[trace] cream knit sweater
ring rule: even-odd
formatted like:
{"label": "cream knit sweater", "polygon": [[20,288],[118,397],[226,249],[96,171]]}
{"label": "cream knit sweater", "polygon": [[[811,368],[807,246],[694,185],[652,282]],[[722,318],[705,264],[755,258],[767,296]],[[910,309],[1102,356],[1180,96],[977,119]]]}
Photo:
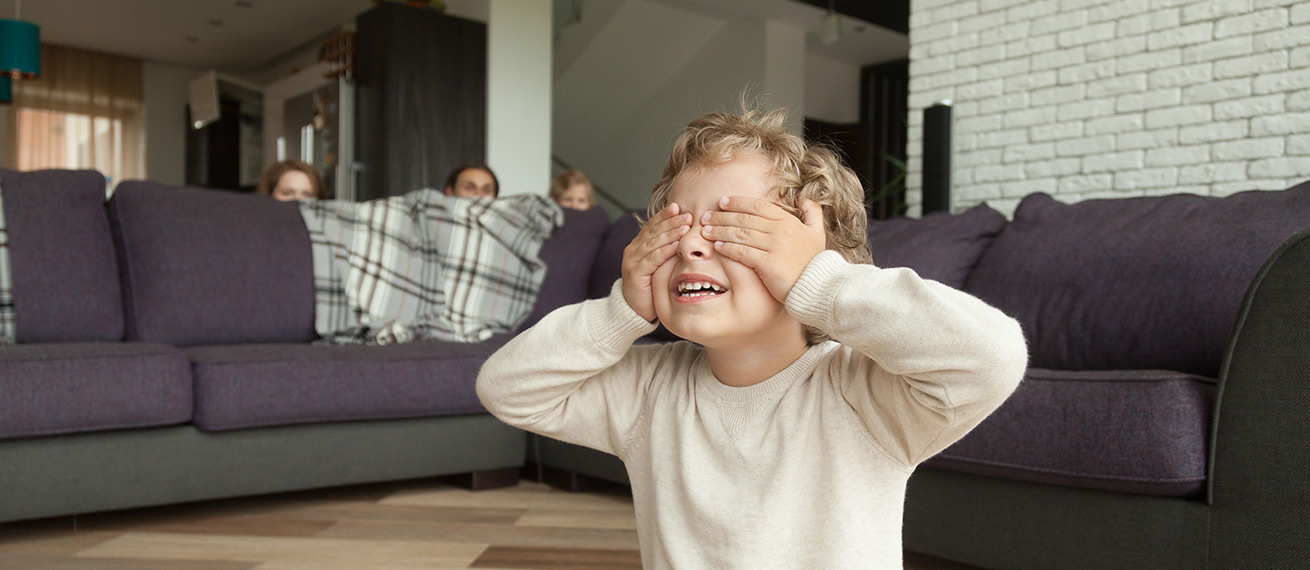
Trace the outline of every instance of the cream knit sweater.
{"label": "cream knit sweater", "polygon": [[536,433],[615,454],[625,462],[633,489],[643,566],[649,569],[764,569],[901,568],[901,529],[905,484],[916,465],[963,436],[1003,402],[1019,383],[1026,366],[1026,348],[1018,323],[973,297],[904,270],[850,264],[829,250],[813,259],[785,302],[795,319],[829,333],[835,341],[813,346],[791,365],[763,383],[743,388],[726,387],[715,378],[701,349],[687,342],[634,346],[632,342],[655,328],[630,309],[617,284],[609,297],[558,309],[493,355],[480,372],[477,387],[482,403],[502,421]]}

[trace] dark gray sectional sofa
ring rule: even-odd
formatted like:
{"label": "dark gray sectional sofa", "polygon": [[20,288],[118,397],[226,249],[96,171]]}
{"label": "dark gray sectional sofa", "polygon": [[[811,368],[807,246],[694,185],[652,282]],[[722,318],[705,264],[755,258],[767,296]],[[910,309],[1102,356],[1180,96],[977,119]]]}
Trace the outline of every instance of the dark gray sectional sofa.
{"label": "dark gray sectional sofa", "polygon": [[[308,236],[296,205],[249,195],[125,180],[106,204],[103,175],[90,171],[3,172],[0,176],[8,225],[19,345],[0,346],[0,522],[243,495],[461,473],[474,486],[516,481],[525,456],[526,436],[487,415],[473,392],[477,370],[505,338],[474,344],[427,342],[388,346],[326,346],[314,344],[313,285]],[[567,211],[565,223],[541,250],[550,268],[532,321],[556,307],[586,298],[588,273],[609,221],[599,209],[588,212]]]}
{"label": "dark gray sectional sofa", "polygon": [[[959,214],[870,222],[869,239],[876,264],[911,267],[922,275],[971,292],[1019,319],[1030,344],[1031,368],[1014,396],[971,434],[922,466],[910,481],[905,505],[904,544],[910,550],[993,569],[1050,568],[1198,569],[1310,568],[1310,401],[1310,182],[1284,191],[1243,193],[1221,198],[1180,195],[1063,204],[1042,193],[1026,197],[1010,221],[984,205]],[[529,458],[567,484],[593,477],[626,483],[622,464],[611,456],[542,438],[532,438]],[[622,245],[638,232],[636,223],[623,219],[612,227],[594,267],[592,295],[605,293],[617,274]]]}
{"label": "dark gray sectional sofa", "polygon": [[[1218,199],[1184,195],[1062,204],[1040,193],[1026,197],[1010,222],[984,205],[956,215],[871,222],[869,238],[878,265],[911,267],[924,276],[971,292],[1019,319],[1029,340],[1032,369],[1011,399],[971,434],[922,466],[911,480],[905,506],[904,541],[908,549],[986,568],[1214,568],[1310,568],[1310,413],[1310,187],[1309,182],[1282,192],[1249,192]],[[314,346],[312,285],[307,236],[295,205],[215,191],[124,181],[106,206],[101,175],[93,172],[2,172],[21,344],[0,347],[0,521],[317,487],[450,474],[512,471],[529,464],[569,485],[588,477],[626,483],[624,465],[612,456],[509,429],[482,411],[472,391],[477,368],[505,339],[476,344],[423,343],[380,347]],[[637,224],[626,215],[612,224],[595,210],[571,212],[541,251],[550,268],[529,324],[555,307],[608,293]],[[661,330],[649,342],[672,339]]]}

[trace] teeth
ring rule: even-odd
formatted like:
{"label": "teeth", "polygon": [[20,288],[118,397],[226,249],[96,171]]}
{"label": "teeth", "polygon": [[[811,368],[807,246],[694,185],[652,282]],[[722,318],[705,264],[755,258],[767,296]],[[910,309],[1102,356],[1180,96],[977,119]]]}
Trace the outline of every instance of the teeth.
{"label": "teeth", "polygon": [[678,292],[687,296],[702,296],[717,293],[721,293],[725,290],[718,286],[708,282],[685,282],[678,285]]}

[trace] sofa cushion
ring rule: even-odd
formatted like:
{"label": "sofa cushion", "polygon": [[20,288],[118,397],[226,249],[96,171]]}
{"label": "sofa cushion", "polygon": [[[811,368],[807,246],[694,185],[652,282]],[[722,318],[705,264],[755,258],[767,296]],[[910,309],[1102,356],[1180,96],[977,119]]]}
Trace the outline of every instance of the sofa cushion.
{"label": "sofa cushion", "polygon": [[1268,256],[1298,230],[1310,225],[1310,183],[1289,190],[1244,192],[1221,198],[1182,194],[1160,197],[1094,200],[1065,205],[1044,194],[1028,195],[1019,205],[1014,217],[985,253],[967,282],[965,289],[1018,319],[1029,340],[1032,366],[1069,370],[1167,369],[1216,377],[1240,304],[1251,281]]}
{"label": "sofa cushion", "polygon": [[176,349],[164,345],[141,343],[47,343],[0,347],[0,427],[0,438],[13,438],[125,428],[149,427],[185,423],[192,417],[192,396],[190,367],[184,355]]}
{"label": "sofa cushion", "polygon": [[985,204],[980,204],[962,213],[953,216],[945,212],[934,212],[917,219],[903,217],[886,220],[870,220],[867,233],[874,264],[883,267],[908,267],[924,278],[934,280],[958,289],[963,288],[967,279],[977,262],[1006,224],[1005,217]]}
{"label": "sofa cushion", "polygon": [[309,238],[297,204],[275,201],[263,196],[204,189],[167,186],[149,182],[127,181],[120,184],[109,204],[123,267],[127,338],[182,346],[266,342],[306,342],[314,339],[314,288]]}
{"label": "sofa cushion", "polygon": [[1030,369],[1017,390],[1001,407],[965,437],[924,464],[931,467],[974,474],[1048,484],[1161,496],[1189,496],[1200,492],[1206,479],[1209,429],[1214,397],[1213,379],[1167,371],[1104,371],[1076,372]]}
{"label": "sofa cushion", "polygon": [[102,174],[89,170],[77,171],[55,170],[24,172],[4,170],[0,174],[9,242],[17,339],[21,343],[108,341],[122,340],[124,333],[123,309],[118,277],[118,267],[105,208],[106,181]]}
{"label": "sofa cushion", "polygon": [[195,399],[194,423],[199,428],[213,431],[286,424],[435,416],[485,412],[475,392],[475,379],[484,361],[508,338],[504,334],[482,343],[461,343],[426,341],[378,346],[307,344],[272,344],[193,347],[185,350],[193,363]]}
{"label": "sofa cushion", "polygon": [[520,328],[527,328],[556,308],[580,302],[588,298],[589,282],[597,252],[609,227],[608,217],[602,208],[595,207],[585,211],[564,208],[564,225],[558,228],[543,245],[539,254],[548,267],[532,312]]}

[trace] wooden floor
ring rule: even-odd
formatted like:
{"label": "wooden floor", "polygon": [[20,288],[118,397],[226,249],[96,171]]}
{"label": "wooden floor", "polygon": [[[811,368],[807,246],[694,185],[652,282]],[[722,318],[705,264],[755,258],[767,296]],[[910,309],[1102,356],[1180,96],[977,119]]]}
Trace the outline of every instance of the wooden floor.
{"label": "wooden floor", "polygon": [[[403,570],[460,568],[617,570],[641,568],[631,495],[622,487],[573,493],[526,481],[510,488],[471,492],[432,479],[188,504],[0,525],[0,570],[200,570]],[[906,554],[907,570],[964,570],[968,567]]]}

